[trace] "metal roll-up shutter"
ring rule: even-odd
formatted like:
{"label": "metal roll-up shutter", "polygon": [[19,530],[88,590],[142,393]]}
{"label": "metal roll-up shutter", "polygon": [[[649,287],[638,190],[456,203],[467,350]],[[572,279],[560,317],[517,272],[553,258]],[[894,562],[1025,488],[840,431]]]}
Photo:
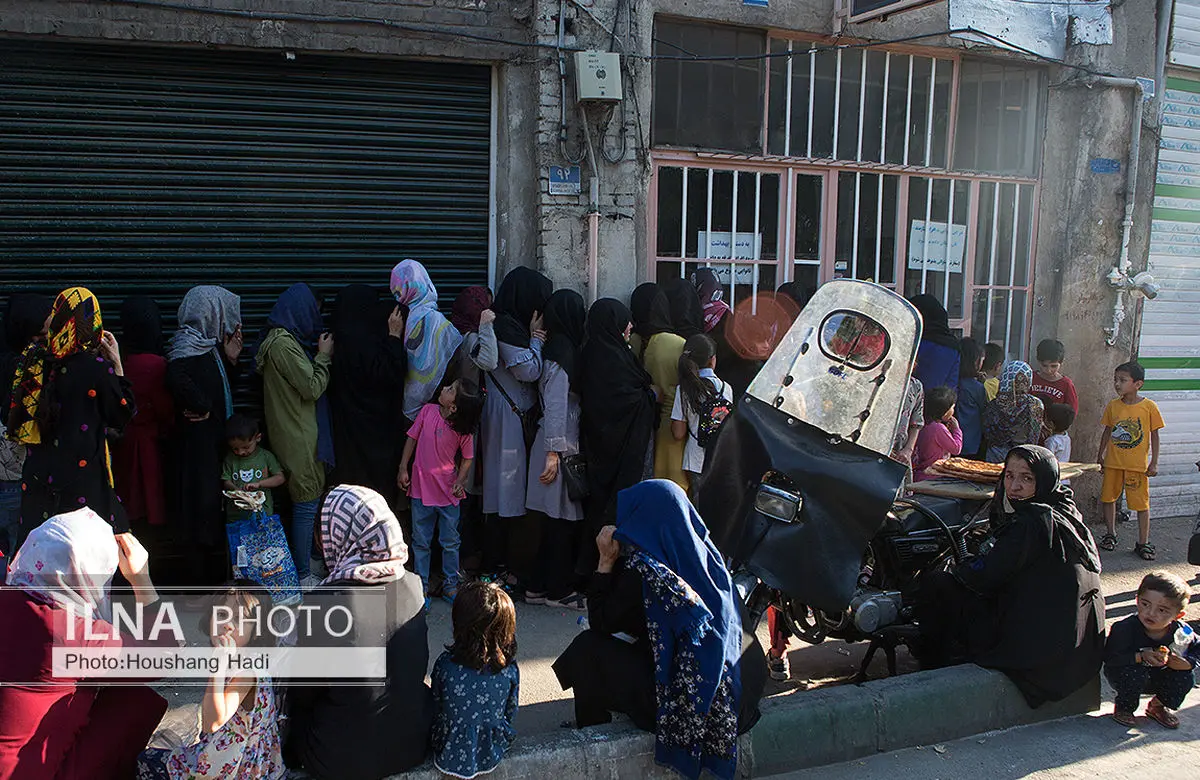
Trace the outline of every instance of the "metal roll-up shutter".
{"label": "metal roll-up shutter", "polygon": [[324,297],[347,283],[363,282],[386,290],[391,265],[408,256],[425,262],[439,289],[443,309],[465,285],[486,283],[488,270],[491,71],[485,66],[297,54],[293,61],[278,53],[4,40],[0,41],[0,297],[24,288],[52,293],[74,284],[91,287],[114,322],[120,300],[130,293],[149,293],[159,300],[169,330],[181,295],[194,284],[222,284],[241,295],[247,340],[254,338],[276,296],[291,283],[308,282]]}
{"label": "metal roll-up shutter", "polygon": [[1195,314],[1200,303],[1200,74],[1171,74],[1167,80],[1156,183],[1148,268],[1162,288],[1156,299],[1144,302],[1138,355],[1147,372],[1143,394],[1158,403],[1166,426],[1160,435],[1161,451],[1158,476],[1150,480],[1152,513],[1159,517],[1194,516],[1200,507],[1200,476],[1194,464],[1200,456],[1200,318]]}

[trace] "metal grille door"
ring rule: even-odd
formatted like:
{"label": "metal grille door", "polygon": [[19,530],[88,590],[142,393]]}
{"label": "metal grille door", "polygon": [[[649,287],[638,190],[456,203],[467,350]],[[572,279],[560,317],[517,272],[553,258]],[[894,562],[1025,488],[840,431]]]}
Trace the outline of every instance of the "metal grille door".
{"label": "metal grille door", "polygon": [[294,282],[308,282],[323,296],[352,281],[386,288],[392,264],[408,256],[428,266],[447,308],[460,287],[486,282],[488,265],[491,71],[487,66],[299,55],[292,61],[279,52],[239,52],[0,40],[0,296],[25,288],[53,293],[75,283],[92,288],[113,320],[121,298],[136,291],[158,297],[169,330],[181,295],[195,283],[221,284],[242,295],[247,338],[263,325],[265,313],[279,292]]}

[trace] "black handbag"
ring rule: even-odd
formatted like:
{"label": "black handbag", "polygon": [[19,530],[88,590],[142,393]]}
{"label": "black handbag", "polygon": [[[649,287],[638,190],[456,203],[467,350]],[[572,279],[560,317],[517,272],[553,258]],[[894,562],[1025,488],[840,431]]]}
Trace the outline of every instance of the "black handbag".
{"label": "black handbag", "polygon": [[522,423],[523,435],[527,453],[531,452],[533,443],[535,441],[542,413],[542,409],[540,397],[536,399],[534,403],[528,410],[522,411],[501,385],[494,377],[491,372],[486,372],[492,385],[501,393],[513,412]]}
{"label": "black handbag", "polygon": [[588,483],[587,466],[586,459],[580,454],[560,458],[559,473],[564,482],[568,498],[572,501],[579,502],[589,497],[590,489]]}

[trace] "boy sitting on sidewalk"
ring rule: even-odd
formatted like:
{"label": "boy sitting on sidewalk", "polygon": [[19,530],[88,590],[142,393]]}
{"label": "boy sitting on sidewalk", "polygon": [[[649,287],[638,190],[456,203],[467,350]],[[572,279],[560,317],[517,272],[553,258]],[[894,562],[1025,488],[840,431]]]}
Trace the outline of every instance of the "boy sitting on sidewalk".
{"label": "boy sitting on sidewalk", "polygon": [[1131,361],[1118,366],[1114,372],[1114,387],[1119,397],[1110,402],[1103,415],[1102,423],[1105,427],[1100,443],[1097,459],[1104,469],[1101,499],[1107,531],[1098,545],[1105,550],[1114,550],[1118,542],[1116,531],[1116,503],[1124,491],[1128,508],[1138,512],[1139,538],[1133,551],[1147,561],[1156,559],[1155,547],[1148,542],[1150,523],[1148,478],[1157,474],[1160,445],[1159,430],[1165,426],[1160,411],[1154,402],[1139,395],[1145,379],[1145,370],[1139,363]]}
{"label": "boy sitting on sidewalk", "polygon": [[[1200,640],[1194,632],[1181,631],[1182,621],[1192,593],[1186,582],[1176,575],[1163,571],[1146,574],[1137,591],[1137,613],[1112,625],[1106,647],[1105,675],[1117,694],[1112,720],[1129,728],[1136,725],[1135,712],[1143,694],[1153,694],[1144,713],[1168,729],[1179,728],[1179,720],[1174,711],[1179,709],[1195,681],[1195,669],[1200,661]],[[1187,635],[1177,643],[1177,632]]]}

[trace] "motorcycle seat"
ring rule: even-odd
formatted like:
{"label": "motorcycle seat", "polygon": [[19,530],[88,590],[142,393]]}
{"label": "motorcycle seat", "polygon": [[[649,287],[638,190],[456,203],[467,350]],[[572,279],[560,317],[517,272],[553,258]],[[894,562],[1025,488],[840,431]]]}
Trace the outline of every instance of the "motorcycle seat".
{"label": "motorcycle seat", "polygon": [[[915,495],[907,500],[919,504],[936,515],[951,528],[961,527],[963,523],[962,506],[958,500],[950,498],[922,495]],[[922,513],[903,506],[898,506],[893,509],[893,513],[900,522],[905,533],[939,528],[935,522]]]}

